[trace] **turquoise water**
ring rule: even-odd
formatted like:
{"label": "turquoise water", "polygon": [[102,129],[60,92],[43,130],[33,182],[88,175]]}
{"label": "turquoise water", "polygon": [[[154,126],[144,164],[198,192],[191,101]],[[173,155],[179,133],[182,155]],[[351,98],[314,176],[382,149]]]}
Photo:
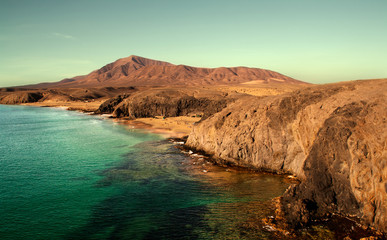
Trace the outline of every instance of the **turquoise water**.
{"label": "turquoise water", "polygon": [[[175,148],[173,144],[157,135],[147,133],[95,116],[52,108],[0,105],[0,239],[240,239],[271,238],[270,233],[263,231],[258,220],[270,213],[269,204],[271,198],[281,195],[288,185],[282,177],[238,172],[203,164],[199,166],[194,164],[192,159]],[[206,167],[210,171],[206,173],[201,170]]]}

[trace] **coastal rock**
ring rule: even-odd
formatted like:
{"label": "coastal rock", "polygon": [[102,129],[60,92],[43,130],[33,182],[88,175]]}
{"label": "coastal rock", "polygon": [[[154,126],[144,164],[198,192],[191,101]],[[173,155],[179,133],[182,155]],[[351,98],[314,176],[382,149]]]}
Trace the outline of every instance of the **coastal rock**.
{"label": "coastal rock", "polygon": [[26,91],[22,92],[13,92],[9,94],[2,96],[0,96],[0,103],[3,104],[12,104],[29,103],[36,102],[43,98],[43,94],[40,92],[33,92]]}
{"label": "coastal rock", "polygon": [[302,184],[291,186],[282,197],[281,208],[290,226],[296,227],[332,212],[360,218],[363,223],[385,232],[387,231],[387,102],[387,79],[381,80],[359,81],[310,87],[287,94],[260,98],[254,97],[240,99],[194,127],[186,142],[188,146],[211,154],[222,163],[281,173],[291,173],[297,175]]}
{"label": "coastal rock", "polygon": [[121,101],[115,108],[113,112],[114,117],[142,118],[160,116],[171,117],[193,115],[201,115],[204,119],[212,114],[221,110],[230,102],[234,99],[215,95],[210,98],[206,97],[195,97],[183,91],[177,90],[153,90],[151,91],[144,91],[130,96]]}
{"label": "coastal rock", "polygon": [[109,114],[114,112],[116,106],[121,103],[124,99],[129,97],[131,95],[129,94],[123,94],[125,95],[120,95],[116,97],[111,98],[106,101],[100,105],[100,106],[96,112],[98,114]]}
{"label": "coastal rock", "polygon": [[[84,102],[88,102],[103,99],[112,99],[110,105],[116,100],[117,96],[121,96],[121,98],[125,98],[131,93],[137,91],[134,87],[122,87],[118,88],[108,87],[103,87],[101,88],[70,88],[48,89],[41,89],[37,90],[20,88],[3,88],[0,92],[0,104],[5,104],[36,103],[36,102],[43,103],[48,105],[51,103],[64,103],[77,102],[79,103]],[[103,109],[100,110],[109,111],[108,109]],[[108,107],[108,103],[105,107]]]}

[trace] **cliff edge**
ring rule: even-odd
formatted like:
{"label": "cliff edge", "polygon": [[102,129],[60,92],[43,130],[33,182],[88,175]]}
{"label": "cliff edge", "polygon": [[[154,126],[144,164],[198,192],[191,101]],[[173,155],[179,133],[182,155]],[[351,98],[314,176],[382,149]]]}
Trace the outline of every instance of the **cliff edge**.
{"label": "cliff edge", "polygon": [[189,136],[186,144],[190,147],[212,154],[219,162],[268,171],[295,174],[301,180],[300,184],[291,186],[281,198],[281,209],[290,227],[297,227],[329,213],[336,213],[359,218],[364,224],[387,233],[387,82],[387,78],[379,80],[357,81],[315,86],[276,96],[242,98],[195,126]]}

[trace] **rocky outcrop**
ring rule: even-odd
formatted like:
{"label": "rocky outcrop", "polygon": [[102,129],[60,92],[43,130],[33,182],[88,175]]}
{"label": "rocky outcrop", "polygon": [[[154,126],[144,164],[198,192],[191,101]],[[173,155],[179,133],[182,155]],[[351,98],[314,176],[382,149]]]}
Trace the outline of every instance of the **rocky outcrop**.
{"label": "rocky outcrop", "polygon": [[308,222],[312,219],[334,212],[344,215],[356,216],[365,224],[386,232],[387,228],[387,107],[387,79],[382,80],[360,81],[311,87],[288,94],[261,98],[251,97],[239,100],[195,126],[188,138],[187,146],[212,154],[219,162],[275,172],[296,174],[302,183],[289,188],[283,196],[280,206],[289,224],[294,227]]}
{"label": "rocky outcrop", "polygon": [[100,106],[96,112],[98,114],[108,114],[113,113],[113,112],[118,104],[120,104],[122,101],[130,96],[130,94],[123,94],[125,95],[120,95],[116,97],[111,98],[106,101],[100,105]]}
{"label": "rocky outcrop", "polygon": [[108,87],[104,87],[102,88],[74,88],[52,89],[43,89],[37,90],[18,88],[6,88],[0,89],[0,104],[9,104],[32,103],[38,102],[41,103],[47,103],[60,102],[64,103],[73,102],[87,102],[96,100],[101,99],[115,99],[116,96],[121,95],[122,99],[129,95],[129,94],[138,90],[133,87],[122,87],[118,88]]}
{"label": "rocky outcrop", "polygon": [[13,104],[30,103],[39,101],[42,97],[43,99],[43,94],[40,92],[30,92],[27,91],[23,92],[12,92],[11,94],[3,95],[5,96],[0,96],[0,103],[3,104]]}
{"label": "rocky outcrop", "polygon": [[110,100],[101,105],[100,109],[110,110],[114,108],[113,113],[113,117],[128,117],[133,119],[160,116],[171,117],[193,115],[201,115],[203,119],[214,113],[218,112],[224,108],[230,102],[234,99],[219,96],[211,97],[196,97],[186,92],[178,90],[153,90],[151,91],[143,91],[129,96],[124,99],[118,98]]}

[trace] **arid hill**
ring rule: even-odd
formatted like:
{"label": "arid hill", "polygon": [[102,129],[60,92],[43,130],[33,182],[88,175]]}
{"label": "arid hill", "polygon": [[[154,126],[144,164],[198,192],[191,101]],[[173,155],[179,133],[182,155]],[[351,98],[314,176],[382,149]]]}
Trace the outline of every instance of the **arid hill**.
{"label": "arid hill", "polygon": [[257,84],[258,83],[277,83],[302,84],[302,82],[273,71],[258,68],[238,67],[234,67],[228,68],[224,67],[216,68],[200,68],[183,65],[176,65],[166,62],[153,60],[133,55],[126,58],[120,59],[88,74],[89,75],[79,76],[53,83],[43,83],[35,85],[24,86],[31,88],[80,88],[97,87],[144,86],[168,86],[184,85],[188,86],[209,85],[221,85],[245,83]]}

